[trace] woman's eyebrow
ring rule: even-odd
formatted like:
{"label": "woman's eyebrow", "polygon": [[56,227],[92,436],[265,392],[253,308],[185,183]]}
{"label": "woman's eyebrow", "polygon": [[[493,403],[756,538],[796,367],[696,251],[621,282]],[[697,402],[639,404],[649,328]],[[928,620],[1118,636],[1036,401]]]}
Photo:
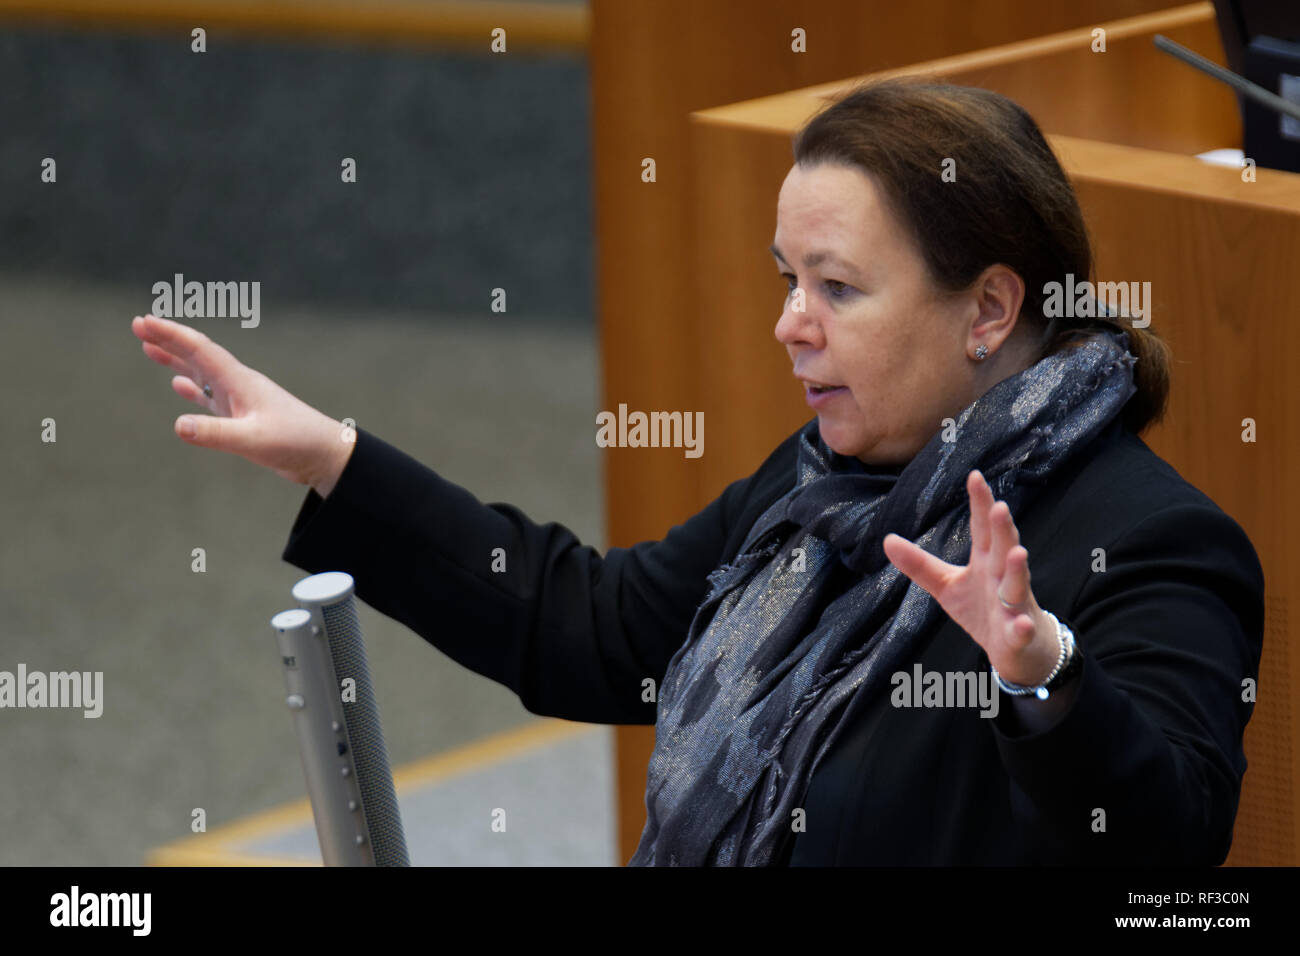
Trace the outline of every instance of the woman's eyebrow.
{"label": "woman's eyebrow", "polygon": [[[838,266],[846,271],[857,281],[862,281],[863,277],[860,271],[851,264],[834,254],[827,251],[819,251],[806,254],[803,260],[805,266],[814,267],[825,261]],[[770,252],[781,262],[788,265],[787,261],[774,244],[770,248]]]}

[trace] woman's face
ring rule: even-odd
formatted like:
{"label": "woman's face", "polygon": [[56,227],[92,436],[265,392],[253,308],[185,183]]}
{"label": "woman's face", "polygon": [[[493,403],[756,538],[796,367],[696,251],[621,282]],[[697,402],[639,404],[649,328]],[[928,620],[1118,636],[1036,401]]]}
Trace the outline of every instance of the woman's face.
{"label": "woman's face", "polygon": [[[791,290],[774,334],[786,348],[809,403],[817,412],[821,436],[832,450],[873,464],[899,464],[909,461],[942,426],[943,418],[956,415],[982,393],[976,387],[984,376],[971,356],[980,341],[995,349],[995,340],[971,329],[982,310],[976,295],[940,302],[930,286],[923,261],[883,203],[873,178],[854,166],[823,164],[813,167],[794,166],[781,186],[773,254]],[[803,311],[796,311],[795,287],[804,293]],[[836,386],[834,391],[815,392],[813,386]],[[945,188],[936,172],[934,188]]]}

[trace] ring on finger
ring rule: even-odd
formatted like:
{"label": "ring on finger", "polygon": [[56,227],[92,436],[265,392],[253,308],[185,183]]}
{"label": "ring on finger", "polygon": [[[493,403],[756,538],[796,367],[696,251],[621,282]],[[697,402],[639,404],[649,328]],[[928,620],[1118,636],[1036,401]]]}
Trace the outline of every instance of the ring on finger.
{"label": "ring on finger", "polygon": [[999,589],[997,592],[998,599],[1003,606],[1010,611],[1018,611],[1028,604],[1028,601],[1023,601],[1016,604],[1012,604],[1006,601],[1001,594]]}

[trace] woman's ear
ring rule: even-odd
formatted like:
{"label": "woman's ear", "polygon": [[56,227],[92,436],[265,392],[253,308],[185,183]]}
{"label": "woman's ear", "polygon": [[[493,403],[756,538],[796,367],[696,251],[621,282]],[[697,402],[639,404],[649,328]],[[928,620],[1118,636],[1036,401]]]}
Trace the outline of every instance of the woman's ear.
{"label": "woman's ear", "polygon": [[1019,274],[1004,264],[996,264],[987,268],[973,285],[979,312],[972,330],[973,337],[995,352],[1014,332],[1025,297],[1025,284]]}

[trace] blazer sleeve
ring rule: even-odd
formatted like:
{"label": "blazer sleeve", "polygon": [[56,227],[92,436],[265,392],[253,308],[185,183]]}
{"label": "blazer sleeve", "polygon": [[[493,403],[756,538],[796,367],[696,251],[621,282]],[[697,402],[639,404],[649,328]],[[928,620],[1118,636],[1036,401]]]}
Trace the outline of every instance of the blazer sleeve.
{"label": "blazer sleeve", "polygon": [[1012,708],[1004,706],[993,723],[998,749],[1010,777],[1012,810],[1048,862],[1127,865],[1218,865],[1227,857],[1245,764],[1242,733],[1254,706],[1245,682],[1258,680],[1264,621],[1264,575],[1245,531],[1214,505],[1190,503],[1165,507],[1141,521],[1106,547],[1106,570],[1090,573],[1072,605],[1069,618],[1052,609],[1075,633],[1085,661],[1074,702],[1053,726],[1035,734],[1016,736]]}
{"label": "blazer sleeve", "polygon": [[[511,504],[482,504],[473,495],[367,431],[358,429],[352,456],[327,499],[310,490],[293,525],[282,558],[311,573],[337,569],[352,574],[359,599],[409,628],[463,666],[513,689],[526,709],[535,714],[596,723],[654,724],[658,688],[670,658],[685,639],[693,613],[705,597],[708,575],[718,564],[753,477],[734,482],[716,500],[658,541],[610,549],[603,557],[558,523],[536,524]],[[644,680],[654,680],[657,694],[645,695]]]}

